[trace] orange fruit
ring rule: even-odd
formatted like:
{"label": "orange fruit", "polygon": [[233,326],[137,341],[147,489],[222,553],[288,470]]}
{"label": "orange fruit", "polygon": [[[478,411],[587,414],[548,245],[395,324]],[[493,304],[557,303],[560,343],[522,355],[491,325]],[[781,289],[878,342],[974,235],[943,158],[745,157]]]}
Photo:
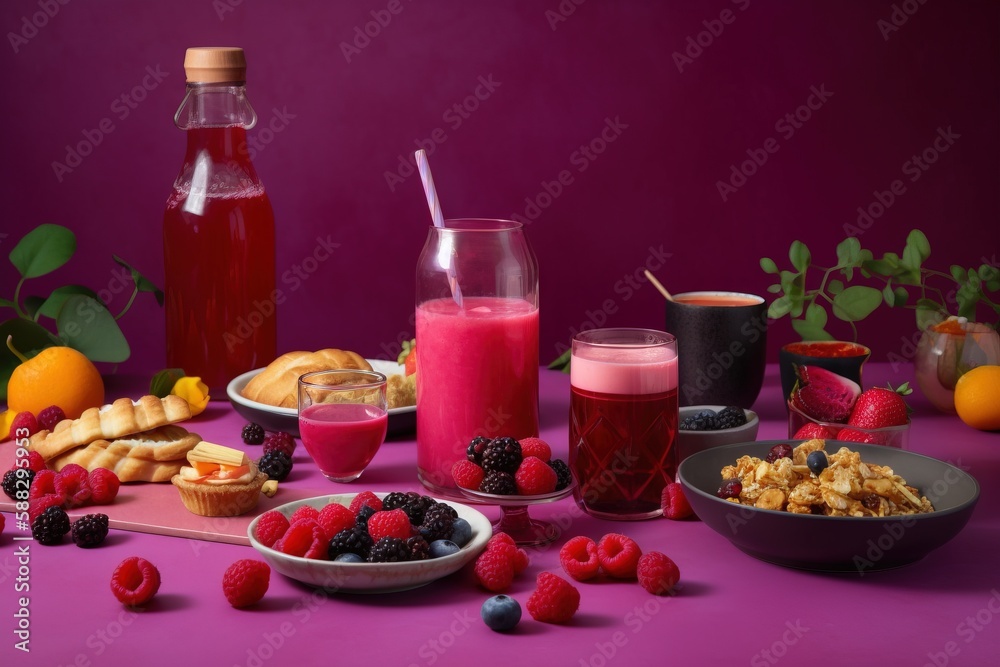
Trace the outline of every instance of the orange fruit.
{"label": "orange fruit", "polygon": [[8,408],[15,413],[25,411],[36,415],[49,406],[56,405],[62,409],[68,418],[77,418],[86,408],[102,406],[104,399],[104,385],[100,374],[92,362],[81,353],[69,347],[58,346],[44,349],[39,354],[15,367],[8,383]]}
{"label": "orange fruit", "polygon": [[964,423],[980,430],[1000,430],[1000,365],[988,365],[974,368],[962,375],[956,383],[954,398],[956,411]]}

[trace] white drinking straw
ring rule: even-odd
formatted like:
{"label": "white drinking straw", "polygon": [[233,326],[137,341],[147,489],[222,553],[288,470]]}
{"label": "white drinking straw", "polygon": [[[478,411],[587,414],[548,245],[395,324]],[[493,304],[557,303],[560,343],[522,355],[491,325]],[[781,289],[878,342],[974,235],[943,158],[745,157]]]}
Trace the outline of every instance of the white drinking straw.
{"label": "white drinking straw", "polygon": [[[434,226],[438,228],[444,228],[444,219],[426,153],[422,148],[415,152],[416,162],[425,193],[428,206]],[[462,296],[461,291],[454,268],[453,255],[449,255],[449,261],[446,269],[450,288],[455,301],[461,308],[462,304]]]}

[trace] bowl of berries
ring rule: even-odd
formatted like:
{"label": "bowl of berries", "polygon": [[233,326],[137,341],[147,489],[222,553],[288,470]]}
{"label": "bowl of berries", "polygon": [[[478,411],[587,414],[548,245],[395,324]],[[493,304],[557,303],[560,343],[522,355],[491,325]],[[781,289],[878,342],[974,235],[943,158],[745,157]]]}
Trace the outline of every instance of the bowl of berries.
{"label": "bowl of berries", "polygon": [[758,432],[759,424],[759,417],[754,411],[733,406],[705,405],[697,405],[679,408],[679,422],[676,446],[678,463],[695,453],[711,448],[724,445],[755,440]]}
{"label": "bowl of berries", "polygon": [[273,569],[292,579],[333,592],[358,593],[385,593],[407,590],[425,585],[456,572],[479,555],[492,535],[490,521],[478,511],[460,503],[440,500],[414,492],[375,493],[367,491],[357,494],[335,494],[291,502],[259,515],[247,527],[250,543]]}

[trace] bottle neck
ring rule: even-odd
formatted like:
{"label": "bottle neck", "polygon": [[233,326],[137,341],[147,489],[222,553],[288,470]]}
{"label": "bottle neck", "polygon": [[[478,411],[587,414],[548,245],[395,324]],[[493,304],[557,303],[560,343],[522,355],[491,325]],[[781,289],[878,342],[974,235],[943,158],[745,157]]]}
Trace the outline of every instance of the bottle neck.
{"label": "bottle neck", "polygon": [[207,153],[214,161],[223,160],[250,164],[246,132],[255,125],[257,117],[247,98],[245,81],[223,83],[188,83],[186,95],[175,116],[175,125],[187,132],[187,162],[191,163],[200,155]]}

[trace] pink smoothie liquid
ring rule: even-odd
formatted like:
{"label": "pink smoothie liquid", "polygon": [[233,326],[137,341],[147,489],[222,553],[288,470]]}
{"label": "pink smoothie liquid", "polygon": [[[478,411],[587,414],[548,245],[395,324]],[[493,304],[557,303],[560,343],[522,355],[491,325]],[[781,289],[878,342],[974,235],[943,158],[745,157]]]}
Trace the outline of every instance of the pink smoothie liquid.
{"label": "pink smoothie liquid", "polygon": [[674,351],[663,347],[634,349],[588,347],[580,350],[581,356],[573,356],[571,362],[571,392],[569,464],[578,482],[575,494],[578,504],[592,515],[608,518],[642,519],[660,514],[662,489],[676,476],[676,456],[674,448],[678,415],[678,379],[677,358]]}
{"label": "pink smoothie liquid", "polygon": [[358,478],[375,455],[385,438],[388,421],[385,409],[373,405],[328,403],[311,405],[299,414],[300,437],[306,449],[324,475],[335,481],[349,481]]}
{"label": "pink smoothie liquid", "polygon": [[457,489],[450,472],[454,462],[463,459],[470,440],[479,434],[489,438],[503,435],[518,438],[538,435],[538,347],[539,315],[537,307],[522,299],[491,297],[465,297],[462,309],[451,298],[427,301],[416,308],[416,338],[418,342],[417,399],[418,476],[424,485],[436,491],[446,493]]}

